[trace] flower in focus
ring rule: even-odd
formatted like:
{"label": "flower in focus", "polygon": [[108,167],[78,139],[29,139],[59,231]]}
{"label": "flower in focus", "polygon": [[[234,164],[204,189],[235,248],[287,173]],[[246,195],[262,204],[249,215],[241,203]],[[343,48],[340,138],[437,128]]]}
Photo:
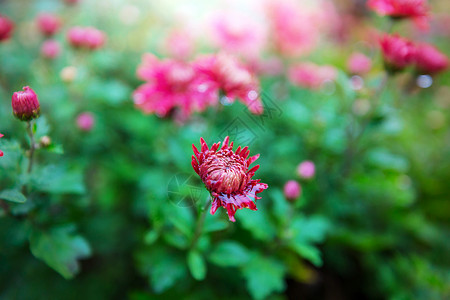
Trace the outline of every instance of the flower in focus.
{"label": "flower in focus", "polygon": [[300,184],[296,181],[292,180],[289,180],[284,186],[284,194],[286,198],[287,199],[291,201],[297,199],[299,196],[301,192],[301,188]]}
{"label": "flower in focus", "polygon": [[90,131],[93,127],[95,123],[95,120],[93,114],[89,112],[84,112],[80,114],[79,114],[76,120],[76,123],[79,129],[83,131]]}
{"label": "flower in focus", "polygon": [[52,36],[60,29],[61,25],[61,21],[59,17],[55,15],[48,13],[41,13],[37,18],[37,25],[40,31],[46,36]]}
{"label": "flower in focus", "polygon": [[207,106],[216,104],[218,100],[211,88],[204,84],[204,80],[198,76],[191,64],[170,59],[160,60],[151,54],[144,55],[142,64],[138,67],[137,74],[139,78],[148,81],[136,89],[133,95],[133,99],[136,106],[144,112],[149,114],[154,113],[161,117],[166,117],[175,109],[179,109],[184,118],[188,118],[193,111],[203,111]]}
{"label": "flower in focus", "polygon": [[391,35],[385,34],[380,40],[380,44],[385,64],[388,70],[393,71],[398,71],[403,69],[409,65],[414,62],[416,52],[416,48],[412,42],[402,37],[397,34]]}
{"label": "flower in focus", "polygon": [[75,26],[70,29],[67,33],[67,39],[71,46],[75,48],[85,48],[93,50],[101,47],[105,43],[106,37],[103,31],[97,29],[92,27],[83,27]]}
{"label": "flower in focus", "polygon": [[61,51],[60,43],[54,40],[48,40],[44,42],[41,47],[41,53],[43,57],[49,59],[53,59],[59,56]]}
{"label": "flower in focus", "polygon": [[441,52],[433,46],[428,44],[423,43],[418,45],[417,45],[416,49],[415,64],[418,71],[427,74],[431,74],[440,72],[446,69],[449,63],[448,59],[445,54]]}
{"label": "flower in focus", "polygon": [[259,82],[249,70],[239,63],[237,59],[229,54],[220,53],[218,54],[199,57],[194,63],[196,69],[205,79],[205,83],[208,87],[213,89],[224,94],[229,102],[233,102],[237,98],[248,106],[249,110],[254,114],[263,114],[263,107],[258,93],[259,87]]}
{"label": "flower in focus", "polygon": [[298,165],[297,169],[297,173],[301,178],[308,179],[314,177],[315,173],[315,164],[311,161],[304,161]]}
{"label": "flower in focus", "polygon": [[350,73],[353,74],[363,75],[368,73],[370,70],[372,66],[372,62],[370,58],[365,55],[361,53],[353,53],[350,57],[347,63],[347,67]]}
{"label": "flower in focus", "polygon": [[285,1],[270,1],[267,7],[268,16],[275,47],[281,54],[289,56],[296,56],[308,54],[316,47],[320,33],[320,29],[313,15],[306,13],[299,4],[292,1]]}
{"label": "flower in focus", "polygon": [[294,65],[289,69],[289,73],[288,75],[291,82],[296,85],[306,88],[313,89],[317,89],[321,87],[326,81],[330,81],[335,79],[337,75],[337,72],[335,68],[331,66],[320,66],[309,62],[301,63]]}
{"label": "flower in focus", "polygon": [[210,149],[202,137],[200,140],[201,144],[200,152],[193,144],[192,165],[195,171],[199,175],[212,197],[211,214],[214,214],[221,205],[226,209],[230,221],[235,222],[234,216],[237,209],[248,208],[252,210],[257,210],[255,202],[261,198],[256,195],[269,187],[268,185],[252,178],[259,167],[259,164],[249,169],[249,166],[259,158],[259,154],[248,158],[250,152],[247,147],[241,148],[240,146],[233,152],[233,142],[229,143],[229,137],[226,137],[220,148],[220,142],[213,144]]}
{"label": "flower in focus", "polygon": [[14,116],[23,121],[29,121],[38,117],[40,113],[40,105],[36,94],[29,86],[25,86],[22,91],[14,92],[12,98],[12,107]]}
{"label": "flower in focus", "polygon": [[368,7],[376,12],[380,15],[385,16],[389,16],[395,18],[413,18],[417,25],[423,28],[427,28],[427,18],[429,10],[426,0],[369,0],[367,3]]}
{"label": "flower in focus", "polygon": [[[0,156],[1,158],[4,154],[0,149]],[[0,133],[0,137],[1,139],[4,135]]]}
{"label": "flower in focus", "polygon": [[10,19],[5,16],[0,14],[0,42],[3,41],[7,40],[9,39],[14,28],[14,24],[13,23]]}

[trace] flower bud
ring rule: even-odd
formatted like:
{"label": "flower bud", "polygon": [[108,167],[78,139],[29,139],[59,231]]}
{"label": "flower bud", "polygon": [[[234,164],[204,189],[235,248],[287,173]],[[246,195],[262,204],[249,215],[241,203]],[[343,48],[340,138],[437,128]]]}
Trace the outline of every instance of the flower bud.
{"label": "flower bud", "polygon": [[95,121],[94,117],[91,113],[87,112],[85,112],[80,114],[79,114],[76,121],[78,128],[83,131],[89,131],[93,128]]}
{"label": "flower bud", "polygon": [[37,21],[37,25],[42,34],[46,36],[52,36],[60,29],[61,25],[61,21],[58,16],[51,14],[47,13],[43,13],[38,16]]}
{"label": "flower bud", "polygon": [[46,40],[42,45],[41,50],[41,54],[44,58],[49,59],[53,59],[59,56],[61,51],[61,49],[60,45],[57,41],[51,40]]}
{"label": "flower bud", "polygon": [[361,53],[356,52],[351,55],[347,63],[347,67],[350,73],[353,74],[363,75],[368,73],[372,67],[372,63],[370,58],[365,55]]}
{"label": "flower bud", "polygon": [[443,71],[448,67],[449,63],[447,56],[441,52],[433,46],[428,44],[423,43],[417,46],[416,59],[415,57],[416,68],[421,72],[427,74],[432,74],[437,73]]}
{"label": "flower bud", "polygon": [[384,35],[380,40],[380,44],[382,51],[385,64],[388,71],[393,72],[402,70],[406,67],[414,62],[416,51],[414,44],[410,41],[404,38],[399,36],[397,33],[393,35]]}
{"label": "flower bud", "polygon": [[62,69],[60,73],[60,77],[64,82],[69,83],[74,81],[77,75],[77,68],[73,66],[67,66]]}
{"label": "flower bud", "polygon": [[33,119],[38,118],[40,113],[40,105],[36,94],[29,86],[25,86],[22,91],[14,92],[12,99],[12,107],[14,116],[23,121],[29,121]]}
{"label": "flower bud", "polygon": [[287,200],[293,201],[294,200],[298,198],[301,192],[301,188],[300,184],[297,181],[291,180],[284,185],[284,194]]}
{"label": "flower bud", "polygon": [[13,22],[8,18],[6,16],[0,15],[0,42],[4,41],[9,39],[13,30],[14,26]]}
{"label": "flower bud", "polygon": [[46,148],[50,146],[52,142],[50,137],[48,136],[45,136],[41,137],[39,141],[39,145],[43,148]]}
{"label": "flower bud", "polygon": [[315,173],[315,164],[311,161],[304,161],[298,165],[297,170],[298,175],[302,178],[307,179],[314,177]]}

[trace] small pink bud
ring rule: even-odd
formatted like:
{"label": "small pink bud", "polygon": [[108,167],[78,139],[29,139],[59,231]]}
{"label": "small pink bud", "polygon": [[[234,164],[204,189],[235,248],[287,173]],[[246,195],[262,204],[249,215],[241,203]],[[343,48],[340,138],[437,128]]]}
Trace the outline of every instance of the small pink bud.
{"label": "small pink bud", "polygon": [[53,59],[59,56],[61,51],[60,43],[54,40],[48,40],[44,42],[41,47],[41,53],[43,57],[49,59]]}
{"label": "small pink bud", "polygon": [[89,131],[93,128],[95,121],[94,116],[89,112],[85,112],[80,114],[79,114],[76,120],[77,125],[80,130],[85,131]]}
{"label": "small pink bud", "polygon": [[29,121],[38,117],[40,113],[40,105],[36,94],[29,86],[25,86],[22,91],[14,92],[12,99],[12,104],[13,112],[14,116],[23,121]]}
{"label": "small pink bud", "polygon": [[48,136],[45,136],[41,137],[39,141],[39,145],[44,148],[46,148],[50,146],[52,142],[50,137]]}
{"label": "small pink bud", "polygon": [[297,170],[298,175],[302,178],[307,179],[314,177],[315,173],[315,164],[311,161],[304,161],[298,165]]}
{"label": "small pink bud", "polygon": [[60,29],[61,25],[61,21],[59,17],[55,15],[48,13],[43,13],[38,16],[37,20],[37,24],[40,31],[46,36],[52,36]]}
{"label": "small pink bud", "polygon": [[301,191],[301,187],[299,183],[297,181],[291,180],[284,185],[284,194],[287,200],[292,200],[290,201],[297,199],[300,195]]}
{"label": "small pink bud", "polygon": [[70,28],[68,32],[67,33],[67,39],[71,46],[77,48],[83,46],[84,41],[85,29],[81,27],[77,26]]}
{"label": "small pink bud", "polygon": [[0,15],[0,42],[3,41],[7,40],[9,39],[14,28],[14,25],[12,21],[8,18],[6,16]]}
{"label": "small pink bud", "polygon": [[70,5],[74,5],[79,3],[81,1],[79,0],[65,0],[66,3]]}
{"label": "small pink bud", "polygon": [[89,28],[85,28],[85,33],[84,42],[86,47],[90,49],[97,49],[101,47],[105,42],[105,34],[101,31],[97,29],[92,27],[87,27]]}

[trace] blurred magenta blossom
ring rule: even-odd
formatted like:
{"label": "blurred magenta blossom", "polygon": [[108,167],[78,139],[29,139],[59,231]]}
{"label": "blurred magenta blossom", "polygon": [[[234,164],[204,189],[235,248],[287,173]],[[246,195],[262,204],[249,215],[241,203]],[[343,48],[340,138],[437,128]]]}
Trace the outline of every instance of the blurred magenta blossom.
{"label": "blurred magenta blossom", "polygon": [[52,40],[48,40],[44,42],[41,47],[41,53],[43,57],[49,59],[53,59],[59,56],[61,52],[61,47],[58,41]]}
{"label": "blurred magenta blossom", "polygon": [[93,27],[84,27],[76,26],[69,29],[67,33],[67,39],[71,46],[75,48],[84,48],[94,50],[99,48],[103,46],[106,40],[106,36],[104,32]]}
{"label": "blurred magenta blossom", "polygon": [[311,161],[304,161],[300,163],[297,168],[297,173],[300,177],[305,179],[309,179],[315,176],[315,164]]}
{"label": "blurred magenta blossom", "polygon": [[42,34],[49,37],[49,36],[53,36],[61,27],[62,23],[61,24],[61,19],[56,15],[48,13],[43,13],[39,14],[36,21],[38,27]]}
{"label": "blurred magenta blossom", "polygon": [[[1,158],[4,154],[2,150],[0,150],[0,156]],[[1,139],[4,135],[0,133],[0,137]]]}
{"label": "blurred magenta blossom", "polygon": [[76,123],[79,129],[83,131],[91,131],[95,123],[95,119],[92,113],[88,112],[83,112],[77,116]]}
{"label": "blurred magenta blossom", "polygon": [[289,180],[291,181],[286,182],[283,189],[286,199],[291,201],[297,199],[300,195],[301,191],[301,187],[299,183],[298,182],[294,180]]}
{"label": "blurred magenta blossom", "polygon": [[394,18],[413,18],[417,25],[424,28],[428,26],[427,22],[427,18],[429,11],[428,5],[426,0],[369,0],[367,3],[368,7],[383,16],[390,16]]}
{"label": "blurred magenta blossom", "polygon": [[0,42],[7,40],[11,37],[12,32],[14,28],[14,24],[9,18],[5,16],[0,14]]}
{"label": "blurred magenta blossom", "polygon": [[435,47],[431,45],[424,43],[420,43],[417,47],[415,60],[416,66],[419,72],[427,74],[432,74],[440,72],[445,70],[448,66],[449,62],[447,56],[441,52]]}
{"label": "blurred magenta blossom", "polygon": [[413,42],[405,38],[401,37],[397,34],[392,35],[384,34],[380,40],[380,44],[383,55],[384,60],[387,67],[392,70],[401,70],[414,62],[416,52],[416,48],[413,43]]}
{"label": "blurred magenta blossom", "polygon": [[357,52],[352,54],[348,60],[347,65],[347,67],[350,73],[353,74],[363,75],[368,73],[371,69],[372,65],[372,60],[368,57],[361,53]]}
{"label": "blurred magenta blossom", "polygon": [[299,63],[290,67],[288,75],[290,81],[294,84],[305,88],[312,89],[319,89],[326,81],[330,81],[335,79],[337,75],[337,71],[334,67],[329,65],[321,66],[315,64],[310,62],[306,62],[304,63]]}

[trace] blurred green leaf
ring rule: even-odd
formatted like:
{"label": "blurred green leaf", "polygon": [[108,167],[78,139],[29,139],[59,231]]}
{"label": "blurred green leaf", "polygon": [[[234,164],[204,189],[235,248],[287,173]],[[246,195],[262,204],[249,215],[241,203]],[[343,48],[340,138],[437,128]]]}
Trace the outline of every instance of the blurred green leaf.
{"label": "blurred green leaf", "polygon": [[215,264],[224,267],[230,267],[241,266],[247,263],[251,259],[251,254],[245,247],[238,243],[233,241],[224,241],[217,245],[214,249],[209,255],[209,259]]}
{"label": "blurred green leaf", "polygon": [[242,271],[247,283],[247,288],[254,299],[264,299],[274,292],[280,292],[284,290],[285,286],[284,275],[286,271],[283,264],[274,258],[264,256],[258,253],[254,253],[252,256],[250,261],[243,267]]}
{"label": "blurred green leaf", "polygon": [[65,167],[60,165],[50,165],[37,170],[33,174],[32,179],[32,183],[34,188],[39,191],[51,193],[58,193],[65,194],[63,193],[81,194],[85,193],[85,187],[83,181],[83,175],[81,170],[69,170]]}
{"label": "blurred green leaf", "polygon": [[17,203],[22,203],[26,202],[27,198],[20,192],[17,190],[4,190],[0,192],[0,200],[4,200]]}
{"label": "blurred green leaf", "polygon": [[191,273],[193,277],[197,280],[202,280],[205,278],[206,274],[206,265],[204,260],[202,256],[199,252],[195,250],[191,250],[188,254],[187,259],[187,263]]}
{"label": "blurred green leaf", "polygon": [[87,241],[81,236],[74,233],[74,228],[71,226],[64,226],[66,227],[53,228],[47,231],[33,230],[30,237],[30,248],[33,255],[38,258],[43,260],[52,268],[62,275],[64,278],[69,279],[75,276],[80,270],[78,260],[84,258],[91,256],[91,250]]}
{"label": "blurred green leaf", "polygon": [[269,241],[274,238],[276,233],[276,229],[266,211],[267,208],[263,207],[258,209],[258,211],[254,211],[246,209],[240,210],[236,213],[236,218],[239,223],[253,235],[260,240]]}

